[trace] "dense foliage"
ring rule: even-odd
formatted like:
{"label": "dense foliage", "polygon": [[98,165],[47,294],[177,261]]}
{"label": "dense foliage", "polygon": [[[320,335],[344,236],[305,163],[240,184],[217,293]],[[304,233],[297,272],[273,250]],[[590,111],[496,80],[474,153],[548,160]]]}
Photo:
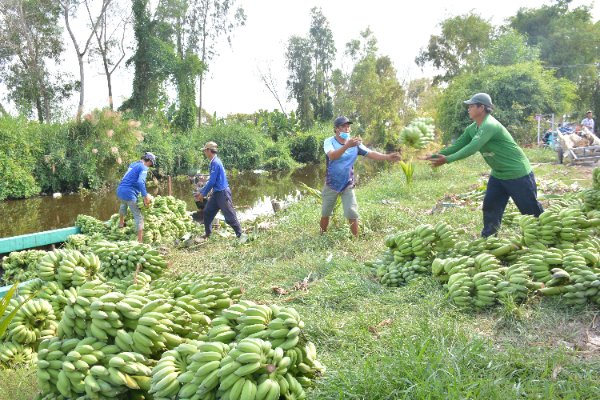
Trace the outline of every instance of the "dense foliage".
{"label": "dense foliage", "polygon": [[535,135],[535,124],[534,115],[542,110],[553,112],[564,110],[566,106],[575,96],[575,89],[572,83],[564,79],[556,79],[552,73],[543,69],[538,63],[525,63],[509,66],[491,66],[483,68],[477,73],[462,75],[454,79],[442,95],[438,111],[438,124],[443,133],[443,141],[447,142],[459,136],[471,122],[463,102],[477,92],[485,92],[491,94],[495,107],[494,116],[506,126],[516,140],[522,143],[532,143]]}
{"label": "dense foliage", "polygon": [[42,192],[75,191],[81,188],[97,189],[109,183],[117,183],[129,164],[138,159],[146,151],[151,151],[159,157],[156,167],[152,169],[151,176],[193,174],[200,170],[207,171],[208,163],[201,150],[206,142],[213,141],[219,144],[219,155],[228,170],[290,170],[299,163],[309,163],[318,161],[322,154],[321,146],[322,140],[331,134],[329,124],[325,127],[319,124],[309,132],[296,132],[296,120],[281,113],[262,111],[256,115],[237,116],[237,120],[217,120],[212,124],[193,129],[186,134],[179,133],[164,121],[157,123],[126,119],[123,114],[105,109],[86,114],[81,123],[45,124],[5,116],[0,119],[0,139],[4,145],[0,147],[0,199],[30,197]]}

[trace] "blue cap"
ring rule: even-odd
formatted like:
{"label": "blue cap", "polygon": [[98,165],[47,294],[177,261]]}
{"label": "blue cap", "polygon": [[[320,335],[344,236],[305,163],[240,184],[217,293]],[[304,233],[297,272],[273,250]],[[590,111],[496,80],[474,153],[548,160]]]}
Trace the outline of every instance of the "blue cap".
{"label": "blue cap", "polygon": [[156,157],[153,153],[149,152],[146,152],[142,157],[143,159],[147,161],[151,161],[153,166],[156,162]]}
{"label": "blue cap", "polygon": [[347,123],[350,124],[354,123],[345,116],[340,116],[336,118],[334,122],[334,127],[338,127],[343,125]]}

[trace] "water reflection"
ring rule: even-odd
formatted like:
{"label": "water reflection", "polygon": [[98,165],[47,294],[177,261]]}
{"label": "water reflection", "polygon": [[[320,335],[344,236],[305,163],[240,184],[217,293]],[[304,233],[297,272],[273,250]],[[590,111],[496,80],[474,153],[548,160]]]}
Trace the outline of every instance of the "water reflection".
{"label": "water reflection", "polygon": [[[104,221],[119,210],[114,187],[95,192],[65,194],[60,198],[44,196],[23,200],[9,200],[0,202],[0,238],[72,226],[78,214],[90,215]],[[306,166],[290,172],[260,173],[246,172],[228,175],[233,197],[234,204],[242,220],[253,219],[259,215],[267,215],[274,212],[273,205],[282,202],[287,203],[296,201],[300,198],[299,186],[300,182],[313,187],[321,188],[325,179],[325,168],[323,164]],[[187,177],[178,177],[172,181],[172,195],[185,201],[189,211],[197,210],[192,194],[194,187]],[[376,168],[382,168],[384,164],[365,161],[356,164],[356,175],[358,180],[363,183],[377,172]],[[162,182],[156,187],[149,187],[149,192],[154,195],[166,195],[168,191],[167,182]]]}

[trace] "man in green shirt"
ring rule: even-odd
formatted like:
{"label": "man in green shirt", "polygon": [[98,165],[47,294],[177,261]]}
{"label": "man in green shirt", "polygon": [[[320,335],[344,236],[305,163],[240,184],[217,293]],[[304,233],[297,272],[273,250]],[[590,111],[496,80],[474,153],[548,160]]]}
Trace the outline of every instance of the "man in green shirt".
{"label": "man in green shirt", "polygon": [[438,167],[444,164],[460,160],[470,156],[479,151],[488,165],[492,168],[483,203],[483,222],[484,226],[481,235],[485,237],[496,234],[501,224],[503,214],[510,196],[521,213],[538,216],[544,211],[537,199],[537,187],[530,163],[524,153],[504,126],[491,115],[493,108],[491,97],[485,93],[478,93],[464,103],[468,106],[469,117],[474,121],[453,144],[437,153],[427,157],[433,167]]}

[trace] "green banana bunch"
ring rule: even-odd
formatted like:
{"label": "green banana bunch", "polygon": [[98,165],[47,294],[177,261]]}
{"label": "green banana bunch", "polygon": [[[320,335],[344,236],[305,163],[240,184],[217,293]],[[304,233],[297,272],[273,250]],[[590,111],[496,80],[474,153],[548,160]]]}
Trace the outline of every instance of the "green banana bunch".
{"label": "green banana bunch", "polygon": [[269,323],[264,336],[270,341],[273,348],[281,348],[284,350],[288,350],[299,345],[301,331],[305,325],[299,314],[294,308],[288,307],[280,308],[272,306],[271,307],[274,311],[274,317]]}
{"label": "green banana bunch", "polygon": [[175,334],[183,338],[194,339],[196,340],[206,334],[211,324],[211,320],[204,312],[205,307],[199,300],[190,295],[186,295],[169,300],[173,306],[172,314],[172,329]]}
{"label": "green banana bunch", "polygon": [[187,371],[178,378],[182,386],[178,394],[179,399],[188,399],[195,398],[202,400],[215,398],[216,394],[216,390],[219,384],[219,369],[222,361],[227,355],[230,350],[229,345],[219,342],[191,342],[196,343],[197,351],[188,357]]}
{"label": "green banana bunch", "polygon": [[143,271],[155,279],[162,275],[167,267],[167,263],[159,252],[148,245],[140,243],[136,241],[128,241],[111,242],[104,240],[93,243],[91,246],[92,251],[100,258],[102,264],[100,270],[104,277],[110,279],[114,278],[118,279],[122,279],[130,275],[137,270]]}
{"label": "green banana bunch", "polygon": [[108,226],[101,221],[93,217],[81,214],[76,217],[75,226],[79,227],[83,234],[104,234],[108,233]]}
{"label": "green banana bunch", "polygon": [[473,278],[466,272],[457,272],[450,275],[447,284],[449,298],[459,307],[469,307],[473,304],[472,293],[474,286]]}
{"label": "green banana bunch", "polygon": [[[56,336],[57,328],[58,324],[52,306],[48,301],[41,299],[31,299],[24,303],[14,316],[9,324],[5,334],[6,341],[34,346],[41,340]],[[12,298],[6,311],[8,314],[20,303],[25,299],[20,298]]]}
{"label": "green banana bunch", "polygon": [[38,384],[42,392],[46,394],[54,393],[55,394],[60,394],[68,398],[72,398],[76,397],[75,393],[71,391],[71,386],[65,373],[62,369],[66,354],[75,349],[80,340],[76,338],[62,340],[56,337],[52,337],[41,342],[38,347],[38,353],[37,372]]}
{"label": "green banana bunch", "polygon": [[475,274],[472,279],[474,284],[473,291],[473,303],[476,307],[481,308],[489,307],[495,304],[497,300],[497,285],[502,279],[501,274],[496,270],[485,270]]}
{"label": "green banana bunch", "polygon": [[173,398],[177,396],[183,384],[191,382],[196,371],[188,370],[188,366],[191,364],[190,359],[198,350],[197,345],[184,343],[171,350],[164,352],[156,365],[152,370],[151,386],[149,392],[156,398]]}
{"label": "green banana bunch", "polygon": [[190,295],[197,300],[197,310],[202,312],[211,318],[219,314],[225,309],[229,308],[232,304],[237,302],[241,296],[241,288],[237,286],[233,286],[230,277],[218,276],[214,276],[198,278],[196,274],[187,273],[176,277],[170,276],[169,279],[159,279],[151,283],[153,290],[160,289],[164,289],[175,298],[185,295]]}
{"label": "green banana bunch", "polygon": [[7,285],[17,282],[23,282],[31,279],[37,276],[35,267],[37,262],[47,253],[45,251],[35,250],[25,250],[27,251],[12,252],[7,256],[3,258],[0,267],[3,271],[1,278],[3,282]]}
{"label": "green banana bunch", "polygon": [[67,305],[64,307],[61,319],[58,326],[57,335],[62,338],[74,338],[72,337],[84,338],[91,335],[100,339],[107,339],[108,337],[104,330],[100,331],[96,324],[92,325],[91,312],[91,304],[101,298],[104,299],[112,292],[112,288],[107,284],[97,279],[87,282],[75,290],[74,286],[63,292],[67,300]]}
{"label": "green banana bunch", "polygon": [[98,273],[100,268],[100,259],[93,253],[83,254],[76,250],[57,250],[48,253],[39,260],[37,265],[38,275],[43,281],[56,281],[64,288],[68,288],[72,286],[80,286],[92,279],[99,277]]}
{"label": "green banana bunch", "polygon": [[529,291],[529,287],[539,289],[541,286],[534,284],[530,277],[530,272],[528,266],[523,263],[515,263],[506,269],[504,280],[496,284],[498,297],[501,299],[511,298],[515,301],[522,301],[527,298]]}
{"label": "green banana bunch", "polygon": [[562,227],[559,233],[560,241],[567,242],[577,242],[580,238],[588,236],[589,234],[586,229],[588,226],[586,217],[582,210],[578,208],[564,208],[559,211],[559,216]]}
{"label": "green banana bunch", "polygon": [[594,188],[592,189],[588,189],[582,192],[583,202],[584,200],[584,206],[587,211],[592,210],[600,210],[600,188]]}
{"label": "green banana bunch", "polygon": [[21,367],[28,366],[37,362],[37,355],[31,347],[17,343],[9,342],[0,342],[0,368],[15,369]]}
{"label": "green banana bunch", "polygon": [[227,344],[231,343],[236,339],[237,333],[234,329],[234,327],[230,325],[230,321],[226,318],[222,317],[215,317],[211,322],[211,326],[208,330],[205,338],[200,338],[207,341],[220,342]]}
{"label": "green banana bunch", "polygon": [[399,144],[420,149],[424,148],[429,143],[435,139],[435,128],[433,124],[433,119],[429,117],[420,117],[415,119],[400,132]]}
{"label": "green banana bunch", "polygon": [[246,308],[243,312],[241,316],[236,319],[237,323],[235,327],[236,332],[238,333],[236,338],[240,340],[248,337],[265,339],[268,337],[267,326],[271,321],[273,317],[273,311],[269,306],[257,304]]}
{"label": "green banana bunch", "polygon": [[538,219],[531,215],[521,215],[518,219],[518,223],[521,229],[523,244],[531,248],[539,248],[543,249],[545,248],[544,244],[540,242],[540,225],[539,227]]}

